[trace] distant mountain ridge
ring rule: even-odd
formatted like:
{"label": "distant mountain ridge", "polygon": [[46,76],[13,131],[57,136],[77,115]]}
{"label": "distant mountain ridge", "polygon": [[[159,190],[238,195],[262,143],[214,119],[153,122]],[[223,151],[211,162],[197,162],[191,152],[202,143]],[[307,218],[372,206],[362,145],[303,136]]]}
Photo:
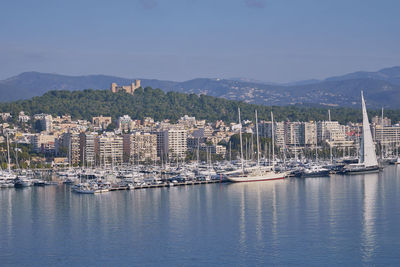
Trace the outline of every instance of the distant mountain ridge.
{"label": "distant mountain ridge", "polygon": [[[240,78],[226,79],[198,78],[182,82],[169,81],[153,79],[141,79],[143,87],[159,88],[166,92],[171,91],[186,93],[202,94],[250,103],[266,105],[280,105],[307,104],[331,106],[359,107],[360,103],[360,91],[364,90],[368,107],[373,108],[398,108],[400,101],[400,67],[392,67],[373,72],[367,72],[361,71],[328,78],[324,80],[308,80],[285,84],[277,84],[255,81],[251,79]],[[64,90],[109,89],[112,82],[122,85],[130,84],[134,79],[103,75],[71,76],[56,74],[33,72],[26,72],[19,75],[0,81],[0,102],[4,102],[25,99],[35,96],[39,96],[50,90]]]}

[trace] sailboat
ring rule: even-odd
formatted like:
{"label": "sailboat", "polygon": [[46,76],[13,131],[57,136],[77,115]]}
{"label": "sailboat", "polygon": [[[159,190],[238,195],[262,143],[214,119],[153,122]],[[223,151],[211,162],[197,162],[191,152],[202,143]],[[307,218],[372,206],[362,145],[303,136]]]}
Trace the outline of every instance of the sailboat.
{"label": "sailboat", "polygon": [[361,90],[362,110],[363,117],[362,138],[360,146],[359,162],[354,164],[350,164],[345,167],[344,172],[347,174],[353,174],[370,173],[379,172],[379,167],[376,154],[375,145],[373,141],[370,126],[363,94],[363,93]]}
{"label": "sailboat", "polygon": [[[261,167],[259,163],[259,157],[260,153],[259,148],[258,124],[257,111],[255,112],[256,118],[256,127],[257,149],[257,165],[252,168],[244,168],[243,158],[242,135],[240,113],[240,109],[238,109],[239,119],[240,128],[239,129],[240,138],[241,160],[241,164],[242,168],[241,171],[233,173],[227,175],[227,179],[232,182],[249,182],[262,181],[273,180],[284,179],[286,175],[286,172],[276,172],[274,166],[275,159],[274,154],[274,149],[273,152],[273,167]],[[272,146],[274,146],[274,132],[272,126]],[[272,123],[273,126],[273,115],[271,111]]]}

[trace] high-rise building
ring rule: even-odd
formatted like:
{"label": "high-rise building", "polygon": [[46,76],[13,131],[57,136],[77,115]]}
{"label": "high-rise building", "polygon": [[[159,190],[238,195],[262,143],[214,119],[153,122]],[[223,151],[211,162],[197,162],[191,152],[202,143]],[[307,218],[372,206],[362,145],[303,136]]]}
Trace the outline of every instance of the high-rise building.
{"label": "high-rise building", "polygon": [[187,130],[180,128],[170,128],[166,129],[161,129],[157,132],[153,132],[157,135],[157,152],[161,159],[167,156],[170,158],[185,158],[187,150]]}
{"label": "high-rise building", "polygon": [[40,125],[42,131],[50,132],[52,128],[52,119],[53,121],[52,115],[41,113],[43,114],[36,114],[33,116],[35,121],[37,121],[41,124]]}
{"label": "high-rise building", "polygon": [[98,152],[97,144],[96,142],[97,134],[98,133],[95,132],[91,133],[80,133],[80,160],[84,166],[93,167],[96,165],[96,155]]}
{"label": "high-rise building", "polygon": [[81,149],[80,140],[80,134],[76,133],[67,132],[67,133],[62,134],[60,138],[58,139],[57,154],[62,153],[60,152],[65,151],[67,155],[69,164],[73,165],[77,165],[81,162],[80,153],[80,147]]}
{"label": "high-rise building", "polygon": [[345,130],[343,126],[341,125],[336,121],[319,121],[317,124],[317,138],[318,144],[322,144],[326,142],[337,142],[341,143],[341,142],[345,141]]}
{"label": "high-rise building", "polygon": [[309,146],[313,146],[317,145],[317,126],[316,122],[304,122],[304,145]]}
{"label": "high-rise building", "polygon": [[386,144],[391,143],[395,146],[397,142],[397,146],[400,145],[400,126],[387,126],[382,128],[379,124],[375,126],[374,136],[376,141],[380,143],[384,143]]}
{"label": "high-rise building", "polygon": [[134,132],[136,133],[126,134],[123,137],[124,159],[125,162],[144,161],[153,161],[157,160],[157,135],[155,134],[148,133]]}
{"label": "high-rise building", "polygon": [[304,124],[300,122],[288,122],[287,125],[287,145],[297,146],[304,145]]}
{"label": "high-rise building", "polygon": [[107,168],[119,165],[123,162],[123,139],[121,136],[117,136],[111,133],[106,132],[101,135],[97,137],[99,156],[98,154],[99,162],[100,166],[103,166]]}
{"label": "high-rise building", "polygon": [[280,147],[284,147],[286,145],[287,135],[287,128],[285,122],[276,122],[274,126],[275,142],[276,145]]}

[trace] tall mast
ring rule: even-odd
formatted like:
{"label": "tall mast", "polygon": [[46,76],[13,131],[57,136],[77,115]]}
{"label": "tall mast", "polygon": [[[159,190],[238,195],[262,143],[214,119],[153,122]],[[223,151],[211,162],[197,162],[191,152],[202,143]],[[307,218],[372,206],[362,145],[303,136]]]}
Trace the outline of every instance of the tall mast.
{"label": "tall mast", "polygon": [[8,163],[7,168],[8,166],[8,170],[10,173],[10,159],[9,144],[9,134],[8,131],[6,136],[7,138],[7,147],[8,159]]}
{"label": "tall mast", "polygon": [[271,134],[272,138],[272,162],[273,170],[275,170],[275,158],[274,141],[274,120],[273,113],[271,110],[271,126],[272,136]]}
{"label": "tall mast", "polygon": [[232,159],[231,148],[231,141],[229,141],[229,155],[230,163],[232,163]]}
{"label": "tall mast", "polygon": [[256,139],[257,143],[256,142],[257,146],[257,166],[259,166],[259,162],[260,160],[259,156],[260,152],[259,147],[259,138],[258,123],[257,110],[255,110],[256,124],[256,135],[257,141]]}
{"label": "tall mast", "polygon": [[242,142],[243,144],[242,137],[242,128],[240,112],[240,108],[238,108],[239,125],[239,129],[240,141],[240,146],[241,156],[241,160],[242,172],[244,172],[244,168],[243,155],[243,151],[242,144],[243,146]]}
{"label": "tall mast", "polygon": [[383,159],[383,142],[384,144],[383,139],[383,133],[384,121],[383,123],[384,117],[384,109],[382,106],[381,117],[381,159]]}
{"label": "tall mast", "polygon": [[[329,139],[330,155],[330,161],[331,165],[333,162],[332,149],[332,145],[331,130],[329,133]],[[331,117],[330,108],[328,111],[328,117],[330,123],[331,121]],[[331,124],[330,127],[332,127]]]}

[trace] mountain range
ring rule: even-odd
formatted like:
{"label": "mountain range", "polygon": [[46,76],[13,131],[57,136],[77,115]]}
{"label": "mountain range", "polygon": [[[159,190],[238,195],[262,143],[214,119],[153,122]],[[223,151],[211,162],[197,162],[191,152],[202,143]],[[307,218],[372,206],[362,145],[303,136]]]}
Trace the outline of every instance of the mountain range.
{"label": "mountain range", "polygon": [[[277,84],[241,78],[224,79],[212,78],[199,78],[181,82],[152,79],[141,79],[142,87],[159,88],[166,92],[171,91],[186,93],[202,94],[250,103],[266,105],[311,105],[358,107],[360,103],[360,91],[364,90],[368,106],[373,109],[382,107],[395,109],[399,107],[400,99],[400,67],[392,67],[373,72],[361,71],[319,80],[314,79],[284,84]],[[4,102],[30,98],[35,96],[39,96],[50,90],[64,90],[109,89],[112,82],[122,85],[130,84],[134,79],[102,75],[72,76],[35,72],[26,72],[13,77],[0,81],[0,102]]]}

